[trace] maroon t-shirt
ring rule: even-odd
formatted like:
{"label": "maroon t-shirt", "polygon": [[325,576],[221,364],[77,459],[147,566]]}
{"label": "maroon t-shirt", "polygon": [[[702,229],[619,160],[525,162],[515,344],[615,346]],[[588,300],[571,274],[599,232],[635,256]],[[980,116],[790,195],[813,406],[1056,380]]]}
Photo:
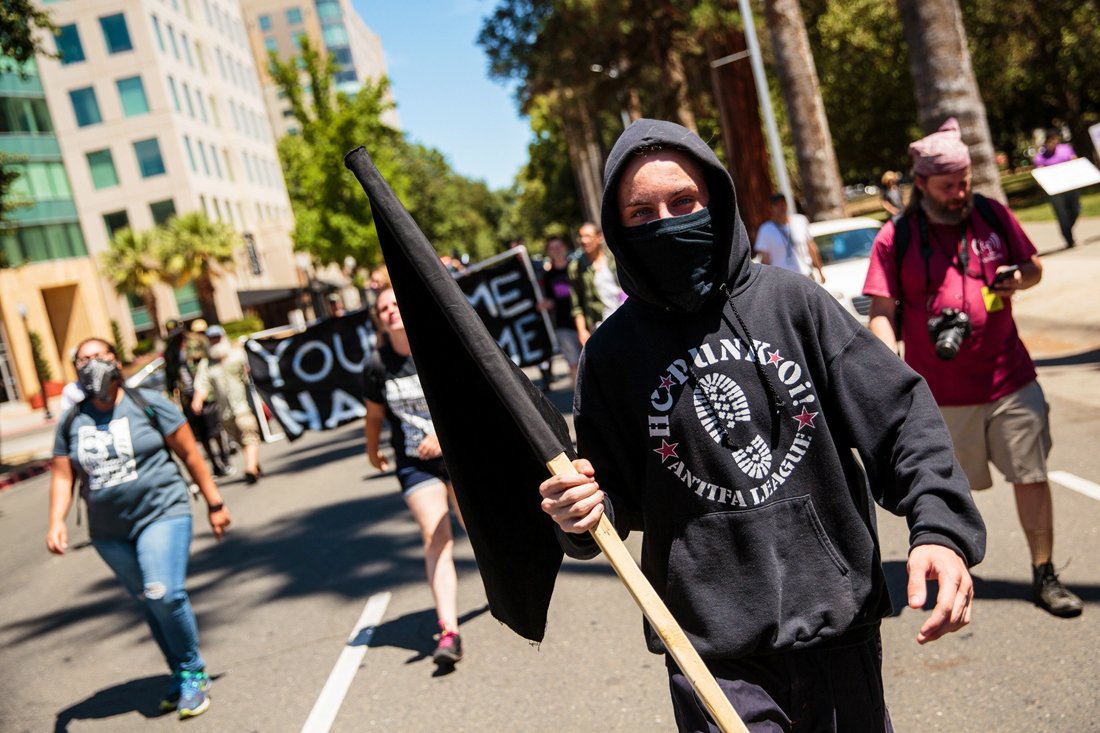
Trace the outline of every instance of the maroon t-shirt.
{"label": "maroon t-shirt", "polygon": [[[960,225],[927,224],[932,254],[926,265],[922,258],[919,228],[915,216],[906,216],[910,226],[910,241],[902,267],[902,335],[906,362],[926,380],[938,404],[948,406],[984,404],[1008,395],[1036,379],[1035,367],[1018,334],[1012,315],[1011,299],[1004,299],[1004,310],[987,313],[981,291],[987,283],[992,284],[998,266],[1027,263],[1037,250],[1008,209],[995,201],[989,201],[1008,238],[1008,242],[975,211],[971,213],[964,235],[970,253],[966,276],[962,274],[959,255],[964,236]],[[894,249],[894,223],[888,222],[876,237],[863,293],[872,296],[899,298]],[[956,358],[947,362],[937,357],[927,326],[930,317],[949,307],[965,311],[972,321],[972,334],[963,341]]]}

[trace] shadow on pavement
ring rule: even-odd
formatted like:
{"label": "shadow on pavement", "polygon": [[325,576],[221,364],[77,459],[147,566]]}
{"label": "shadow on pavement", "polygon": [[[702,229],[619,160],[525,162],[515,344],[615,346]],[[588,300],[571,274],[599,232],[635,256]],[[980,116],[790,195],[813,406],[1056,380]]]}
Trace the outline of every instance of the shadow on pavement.
{"label": "shadow on pavement", "polygon": [[69,730],[69,724],[75,720],[105,719],[133,712],[137,712],[146,718],[154,718],[165,714],[158,707],[161,694],[167,689],[171,678],[166,674],[136,679],[97,691],[92,696],[57,713],[54,729],[54,733],[64,733]]}
{"label": "shadow on pavement", "polygon": [[[440,631],[434,609],[429,608],[421,611],[413,612],[385,622],[377,627],[372,638],[369,646],[374,648],[391,647],[412,651],[414,654],[406,660],[404,664],[410,664],[427,659],[435,648],[435,641],[433,636]],[[460,615],[458,619],[460,626],[488,612],[490,608],[486,605]]]}
{"label": "shadow on pavement", "polygon": [[1037,359],[1034,362],[1037,367],[1077,366],[1089,364],[1100,365],[1100,348],[1072,355],[1053,358]]}
{"label": "shadow on pavement", "polygon": [[[975,597],[980,599],[997,600],[1022,600],[1030,602],[1032,597],[1032,587],[1030,582],[1024,582],[1000,579],[986,579],[973,574],[975,585]],[[1067,588],[1077,595],[1086,603],[1095,602],[1100,602],[1100,586],[1087,584],[1083,585],[1077,584],[1063,580]]]}
{"label": "shadow on pavement", "polygon": [[[890,617],[898,617],[908,606],[908,575],[906,561],[884,561],[883,566],[887,589],[893,609]],[[926,611],[935,608],[935,601],[938,591],[938,584],[934,581],[930,581],[927,586],[927,592],[926,601],[922,609]]]}

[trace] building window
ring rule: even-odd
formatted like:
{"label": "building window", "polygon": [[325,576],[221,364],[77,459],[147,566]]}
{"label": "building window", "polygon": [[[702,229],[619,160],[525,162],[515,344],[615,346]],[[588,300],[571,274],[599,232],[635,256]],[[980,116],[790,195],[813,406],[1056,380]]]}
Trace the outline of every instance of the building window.
{"label": "building window", "polygon": [[322,23],[327,23],[342,20],[342,13],[339,4],[336,0],[317,0],[316,5],[318,16]]}
{"label": "building window", "polygon": [[61,64],[69,64],[84,61],[85,57],[77,26],[73,24],[59,27],[55,41]]}
{"label": "building window", "polygon": [[155,15],[151,15],[152,24],[159,48],[162,53],[166,50],[160,25],[158,18]]}
{"label": "building window", "polygon": [[134,142],[133,146],[138,163],[139,169],[143,178],[147,178],[167,173],[157,138],[148,139]]}
{"label": "building window", "polygon": [[342,24],[332,24],[324,27],[322,33],[326,47],[349,46],[349,39],[346,30]]}
{"label": "building window", "polygon": [[211,157],[215,171],[215,173],[218,178],[222,178],[222,172],[216,148],[211,144],[210,149]]}
{"label": "building window", "polygon": [[86,154],[93,184],[97,190],[116,186],[119,182],[110,149],[93,151]]}
{"label": "building window", "polygon": [[130,117],[148,113],[149,107],[142,81],[140,76],[129,77],[116,82],[124,115]]}
{"label": "building window", "polygon": [[164,224],[177,213],[173,198],[164,201],[152,202],[148,205],[155,225],[159,226]]}
{"label": "building window", "polygon": [[194,65],[189,42],[187,35],[181,32],[180,38],[188,66],[193,68]]}
{"label": "building window", "polygon": [[177,43],[175,32],[171,24],[167,24],[167,33],[174,57],[178,60],[180,59],[180,55]]}
{"label": "building window", "polygon": [[173,102],[173,106],[177,112],[182,112],[181,104],[180,103],[176,85],[173,77],[169,76],[167,78],[169,87]]}
{"label": "building window", "polygon": [[191,282],[179,288],[176,288],[174,293],[180,318],[185,319],[201,316],[202,311],[195,284]]}
{"label": "building window", "polygon": [[286,9],[286,22],[291,25],[302,24],[302,14],[301,9],[297,7]]}
{"label": "building window", "polygon": [[112,54],[129,51],[133,49],[124,14],[119,14],[102,17],[99,21],[104,37],[108,53]]}
{"label": "building window", "polygon": [[204,142],[200,141],[197,141],[197,145],[200,159],[205,175],[210,176],[210,169],[206,155]]}
{"label": "building window", "polygon": [[215,47],[215,52],[220,72],[221,78],[226,79],[227,77],[224,59],[222,54],[219,48]]}
{"label": "building window", "polygon": [[186,103],[188,110],[189,117],[195,118],[195,112],[189,88],[186,83],[182,83],[181,87],[182,95]]}
{"label": "building window", "polygon": [[353,60],[350,49],[349,47],[330,48],[329,51],[330,55],[339,66],[347,66],[353,64]]}
{"label": "building window", "polygon": [[271,19],[267,14],[262,14],[258,16],[258,20],[259,28],[263,31],[270,31],[272,28],[272,24]]}
{"label": "building window", "polygon": [[45,99],[41,98],[17,97],[0,97],[0,133],[18,133],[47,134],[53,132],[51,120]]}
{"label": "building window", "polygon": [[270,52],[278,52],[278,45],[276,39],[273,37],[265,37],[264,40],[265,49]]}
{"label": "building window", "polygon": [[201,94],[196,89],[195,97],[199,111],[200,117],[204,123],[208,122],[208,119],[204,100]]}
{"label": "building window", "polygon": [[230,181],[235,181],[235,177],[230,154],[228,148],[223,148],[223,155],[225,162],[226,172]]}
{"label": "building window", "polygon": [[216,101],[213,95],[209,95],[209,105],[211,114],[216,127],[221,128],[221,122]]}
{"label": "building window", "polygon": [[205,76],[207,75],[207,71],[204,58],[204,50],[199,42],[195,41],[195,55],[201,73]]}
{"label": "building window", "polygon": [[71,192],[63,164],[59,162],[28,162],[24,163],[9,163],[5,167],[20,175],[11,184],[10,191],[15,198],[39,201],[72,199]]}
{"label": "building window", "polygon": [[197,173],[197,167],[190,138],[184,134],[183,139],[191,170]]}
{"label": "building window", "polygon": [[78,223],[64,223],[38,226],[29,226],[16,229],[0,230],[0,249],[9,265],[15,267],[29,262],[87,256],[87,251]]}
{"label": "building window", "polygon": [[109,239],[114,239],[118,232],[129,227],[128,215],[124,209],[120,211],[104,214],[103,218]]}
{"label": "building window", "polygon": [[78,126],[83,127],[100,123],[102,119],[93,86],[70,91],[69,95],[74,111],[75,118]]}
{"label": "building window", "polygon": [[297,32],[293,34],[293,43],[294,47],[299,49],[302,48],[303,42],[307,40],[307,34],[303,32]]}

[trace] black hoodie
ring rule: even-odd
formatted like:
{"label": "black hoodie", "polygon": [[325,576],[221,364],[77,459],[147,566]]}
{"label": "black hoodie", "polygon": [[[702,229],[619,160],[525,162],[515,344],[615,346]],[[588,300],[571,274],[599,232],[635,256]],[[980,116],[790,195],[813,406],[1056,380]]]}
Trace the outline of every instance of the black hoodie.
{"label": "black hoodie", "polygon": [[[644,529],[641,567],[703,658],[720,659],[808,647],[871,632],[891,607],[880,562],[872,498],[909,522],[911,546],[936,543],[953,549],[971,566],[984,555],[985,531],[937,407],[923,380],[846,312],[826,291],[799,274],[753,263],[729,174],[698,136],[673,123],[639,119],[629,127],[616,144],[606,165],[602,218],[606,241],[617,259],[619,279],[630,298],[594,334],[584,349],[575,400],[575,424],[580,455],[590,459],[619,533]],[[678,148],[696,159],[705,175],[715,238],[711,295],[700,311],[685,313],[663,304],[631,248],[624,245],[617,203],[618,180],[631,157],[655,148]],[[567,553],[588,558],[598,552],[588,536],[561,534]],[[652,652],[664,649],[647,624],[647,641]]]}

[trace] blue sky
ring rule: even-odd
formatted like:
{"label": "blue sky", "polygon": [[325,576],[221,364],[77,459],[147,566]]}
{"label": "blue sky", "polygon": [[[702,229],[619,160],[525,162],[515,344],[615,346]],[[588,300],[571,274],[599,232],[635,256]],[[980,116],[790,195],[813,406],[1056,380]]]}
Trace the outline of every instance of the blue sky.
{"label": "blue sky", "polygon": [[494,9],[495,0],[352,0],[363,21],[381,38],[401,125],[412,140],[442,151],[457,171],[472,178],[485,180],[492,188],[507,188],[527,158],[527,146],[531,136],[527,121],[519,117],[512,90],[488,78],[486,57],[476,43],[482,17]]}

